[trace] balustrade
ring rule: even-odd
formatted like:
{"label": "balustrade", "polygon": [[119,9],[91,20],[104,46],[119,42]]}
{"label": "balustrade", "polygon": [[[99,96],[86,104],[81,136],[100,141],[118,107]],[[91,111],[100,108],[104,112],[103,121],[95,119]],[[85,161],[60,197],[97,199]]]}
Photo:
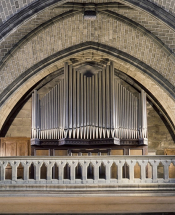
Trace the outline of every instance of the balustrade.
{"label": "balustrade", "polygon": [[[169,172],[169,170],[175,171],[175,156],[70,156],[68,157],[0,157],[0,184],[68,184],[123,184],[143,183],[141,184],[152,183],[175,183],[175,173]],[[6,168],[9,163],[12,169],[11,180],[6,178]],[[19,165],[23,165],[23,179],[18,179],[18,172],[17,170]],[[47,170],[46,175],[46,179],[41,179],[41,168],[44,164]],[[163,178],[158,178],[158,168],[159,164],[163,165]],[[135,178],[134,170],[136,166],[139,172],[140,178]],[[126,165],[130,168],[125,172],[129,176],[124,178],[124,169]],[[89,179],[88,177],[89,171],[93,171],[93,178]],[[76,174],[77,168],[81,177],[76,179]],[[148,171],[150,171],[150,167],[152,172],[152,178],[148,177]],[[103,171],[105,178],[100,178],[100,171]],[[31,164],[34,168],[35,171],[31,171]],[[33,172],[34,176],[32,177],[29,175]],[[54,168],[58,168],[57,172]],[[66,173],[68,177],[67,176],[65,180]]]}

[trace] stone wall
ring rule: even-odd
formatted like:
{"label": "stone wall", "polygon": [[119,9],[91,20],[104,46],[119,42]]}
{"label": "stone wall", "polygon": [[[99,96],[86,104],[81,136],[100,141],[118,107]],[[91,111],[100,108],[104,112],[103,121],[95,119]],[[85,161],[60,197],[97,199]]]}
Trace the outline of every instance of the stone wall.
{"label": "stone wall", "polygon": [[151,152],[155,153],[158,155],[163,155],[164,153],[164,149],[171,148],[175,148],[175,143],[172,138],[170,133],[161,118],[152,106],[152,105],[147,102],[147,107],[148,125],[148,151]]}
{"label": "stone wall", "polygon": [[[0,24],[4,23],[6,21],[11,17],[26,7],[30,5],[34,2],[39,1],[37,0],[0,0]],[[165,10],[174,15],[175,13],[175,1],[173,0],[147,0],[149,1],[164,9]],[[103,0],[99,1],[97,2],[106,2]],[[90,2],[96,2],[91,0]],[[72,2],[74,2],[73,0]],[[83,0],[82,2],[84,2]],[[86,2],[88,2],[87,0]]]}
{"label": "stone wall", "polygon": [[13,114],[13,115],[9,120],[6,126],[9,127],[5,136],[8,137],[31,137],[31,97],[18,111]]}

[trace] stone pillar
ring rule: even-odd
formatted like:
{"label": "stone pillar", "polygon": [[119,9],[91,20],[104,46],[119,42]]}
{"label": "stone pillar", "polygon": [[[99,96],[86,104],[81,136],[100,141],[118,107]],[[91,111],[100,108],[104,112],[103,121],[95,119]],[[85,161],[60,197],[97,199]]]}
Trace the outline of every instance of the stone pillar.
{"label": "stone pillar", "polygon": [[82,168],[82,178],[83,184],[87,183],[87,168],[89,165],[90,161],[80,161],[80,164]]}
{"label": "stone pillar", "polygon": [[134,167],[136,163],[136,161],[130,160],[132,161],[127,161],[127,163],[129,166],[129,176],[130,182],[133,182],[134,180]]}
{"label": "stone pillar", "polygon": [[14,162],[10,162],[12,169],[12,181],[16,181],[17,179],[17,167],[19,166],[19,162],[13,161]]}
{"label": "stone pillar", "polygon": [[37,181],[41,180],[40,179],[40,169],[43,163],[44,162],[39,161],[38,162],[34,162],[34,179]]}
{"label": "stone pillar", "polygon": [[165,160],[167,161],[162,161],[162,163],[164,167],[164,177],[165,181],[169,180],[169,166],[171,163],[171,161],[169,160]]}
{"label": "stone pillar", "polygon": [[98,183],[99,177],[99,166],[101,165],[101,161],[91,161],[92,165],[93,163],[94,171],[94,183]]}
{"label": "stone pillar", "polygon": [[64,171],[63,173],[64,169],[65,165],[66,165],[66,161],[58,161],[56,162],[59,169],[59,184],[62,184],[63,182],[64,176],[63,178],[64,175]]}
{"label": "stone pillar", "polygon": [[122,178],[122,167],[124,166],[125,162],[124,160],[120,160],[118,161],[114,161],[116,164],[118,168],[117,167],[118,171],[118,182],[121,182]]}
{"label": "stone pillar", "polygon": [[52,178],[52,167],[54,166],[54,162],[48,161],[50,162],[45,162],[47,169],[47,180],[49,181],[50,180],[51,182]]}
{"label": "stone pillar", "polygon": [[106,183],[110,183],[111,175],[111,167],[113,163],[113,161],[103,161],[105,166],[105,175]]}
{"label": "stone pillar", "polygon": [[71,184],[74,184],[75,182],[75,168],[78,164],[78,161],[69,161],[70,171],[70,176]]}
{"label": "stone pillar", "polygon": [[146,176],[146,166],[148,163],[148,161],[144,160],[140,161],[139,162],[139,163],[141,167],[141,179],[144,183],[145,182]]}
{"label": "stone pillar", "polygon": [[24,162],[26,161],[22,162],[21,163],[24,168],[24,176],[23,174],[24,180],[27,180],[25,181],[29,180],[29,168],[31,164],[32,163],[28,161]]}
{"label": "stone pillar", "polygon": [[9,162],[0,162],[0,171],[1,169],[0,179],[1,181],[5,181],[5,169],[8,163]]}
{"label": "stone pillar", "polygon": [[160,161],[153,160],[155,161],[151,160],[149,161],[152,166],[152,178],[153,182],[157,182],[157,166],[158,166]]}

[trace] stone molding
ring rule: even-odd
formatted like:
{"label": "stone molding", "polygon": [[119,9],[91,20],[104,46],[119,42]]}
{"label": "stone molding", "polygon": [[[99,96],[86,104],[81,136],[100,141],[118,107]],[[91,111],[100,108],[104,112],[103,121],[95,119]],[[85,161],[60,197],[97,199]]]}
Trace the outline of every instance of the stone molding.
{"label": "stone molding", "polygon": [[170,83],[160,74],[155,70],[149,66],[129,54],[112,47],[102,44],[95,42],[89,41],[84,43],[83,43],[67,48],[52,55],[36,64],[22,74],[5,89],[0,95],[0,106],[2,106],[9,97],[10,96],[29,78],[33,76],[38,72],[41,70],[57,61],[58,61],[75,53],[78,53],[86,50],[91,49],[104,52],[104,53],[109,54],[126,62],[132,65],[141,70],[141,71],[149,76],[159,84],[170,94],[173,99],[175,99],[175,87]]}

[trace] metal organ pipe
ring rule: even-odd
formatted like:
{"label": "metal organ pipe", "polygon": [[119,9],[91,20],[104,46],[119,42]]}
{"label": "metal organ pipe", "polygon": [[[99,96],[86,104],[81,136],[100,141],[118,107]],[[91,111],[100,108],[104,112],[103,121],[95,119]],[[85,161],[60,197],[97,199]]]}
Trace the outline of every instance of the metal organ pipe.
{"label": "metal organ pipe", "polygon": [[105,67],[103,67],[102,74],[102,93],[103,99],[102,97],[103,103],[103,108],[102,106],[103,110],[103,119],[102,117],[103,123],[103,138],[106,138],[106,86],[105,81],[106,83],[105,71]]}
{"label": "metal organ pipe", "polygon": [[99,75],[99,138],[102,138],[102,73],[100,70]]}
{"label": "metal organ pipe", "polygon": [[73,102],[73,115],[72,120],[73,118],[73,138],[75,138],[76,132],[77,123],[77,119],[76,104],[77,97],[76,92],[76,72],[74,68],[73,71],[73,98],[72,96]]}
{"label": "metal organ pipe", "polygon": [[[94,125],[95,125],[94,130],[94,138],[98,138],[98,126],[99,128],[98,113],[99,109],[98,100],[99,89],[98,80],[98,75],[100,74],[95,74],[95,95],[94,99],[95,97],[94,106],[94,111],[93,109],[94,113],[94,118],[93,117],[92,120],[94,119],[95,122]],[[92,93],[94,94],[93,91]]]}
{"label": "metal organ pipe", "polygon": [[113,62],[110,62],[110,79],[109,83],[110,89],[110,118],[111,126],[110,124],[111,129],[111,133],[112,137],[114,137],[114,133],[115,121],[115,105],[114,90],[114,67]]}
{"label": "metal organ pipe", "polygon": [[68,112],[69,116],[68,114],[69,127],[68,125],[69,138],[73,137],[72,136],[72,107],[73,109],[72,100],[72,65],[69,65],[68,78],[69,76],[68,81],[68,89],[66,90],[69,90],[69,95],[68,93],[69,100],[68,98],[69,102],[68,105],[69,113]]}
{"label": "metal organ pipe", "polygon": [[97,84],[95,82],[95,78],[93,74],[92,79],[92,100],[91,105],[92,103],[91,107],[92,105],[92,126],[91,124],[92,128],[91,128],[92,130],[93,140],[95,135],[94,132],[95,134],[95,119],[94,121],[95,117],[95,111],[97,107],[95,105],[95,95],[94,91],[95,93],[95,88],[98,87],[94,84]]}
{"label": "metal organ pipe", "polygon": [[114,75],[114,66],[112,62],[99,72],[87,77],[85,73],[80,73],[80,71],[76,71],[73,67],[66,62],[64,66],[64,79],[60,79],[57,85],[40,100],[36,91],[36,89],[32,95],[32,138],[49,139],[74,138],[82,139],[109,138],[113,137],[123,139],[130,139],[147,138],[147,126],[146,103],[146,93],[142,90],[138,97],[125,88],[121,83],[119,78]]}
{"label": "metal organ pipe", "polygon": [[84,101],[84,110],[83,108],[84,112],[84,115],[83,120],[84,118],[83,122],[84,120],[83,130],[83,134],[85,140],[86,138],[86,124],[87,120],[86,122],[87,109],[86,105],[87,105],[86,101],[87,97],[87,89],[86,91],[87,83],[87,79],[85,75],[84,78],[84,99],[83,97]]}
{"label": "metal organ pipe", "polygon": [[[76,131],[77,138],[79,138],[80,128],[80,91],[81,93],[80,88],[80,72],[78,71],[76,72],[77,78],[77,92],[76,90],[77,96],[77,102],[76,106],[77,116],[76,114],[77,118],[77,124],[76,129],[77,133]],[[76,85],[76,81],[75,79],[74,85]]]}
{"label": "metal organ pipe", "polygon": [[81,89],[81,104],[80,113],[81,111],[80,119],[80,123],[81,121],[80,126],[81,126],[80,131],[80,136],[81,140],[83,137],[83,133],[84,119],[84,83],[83,85],[84,81],[84,77],[82,73],[81,74],[80,76],[81,80],[80,78],[81,83],[80,81]]}
{"label": "metal organ pipe", "polygon": [[107,134],[107,138],[109,138],[110,132],[110,100],[109,85],[109,65],[107,65],[106,68],[106,124]]}

